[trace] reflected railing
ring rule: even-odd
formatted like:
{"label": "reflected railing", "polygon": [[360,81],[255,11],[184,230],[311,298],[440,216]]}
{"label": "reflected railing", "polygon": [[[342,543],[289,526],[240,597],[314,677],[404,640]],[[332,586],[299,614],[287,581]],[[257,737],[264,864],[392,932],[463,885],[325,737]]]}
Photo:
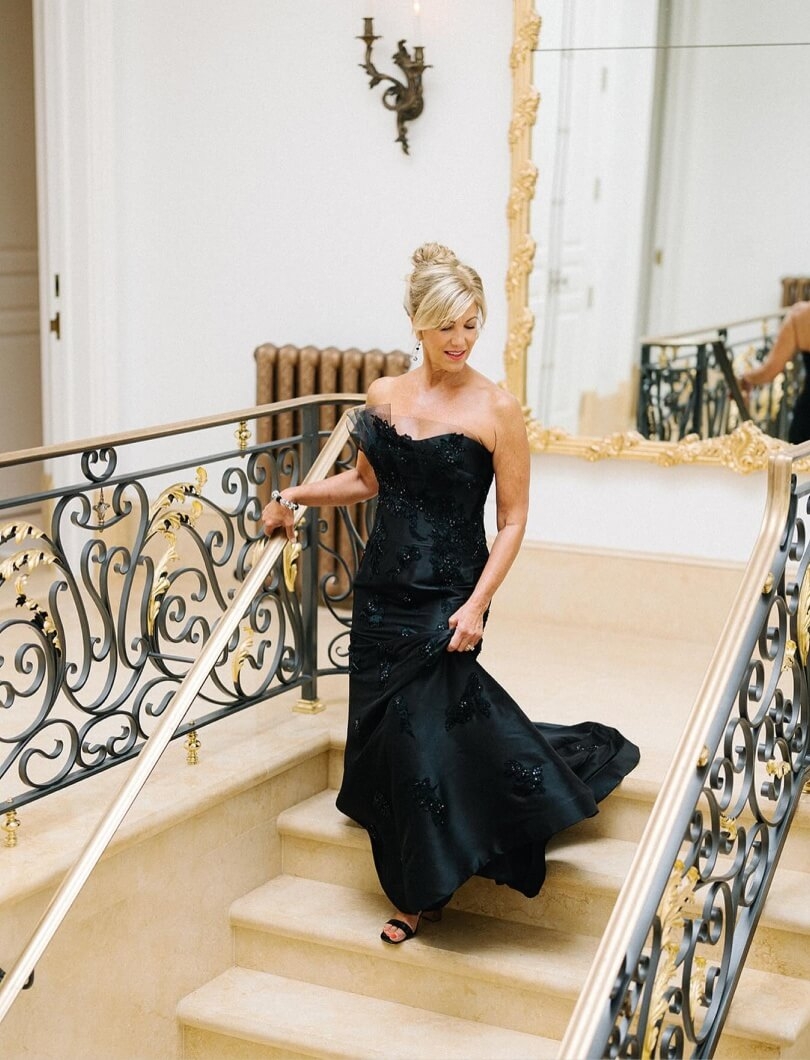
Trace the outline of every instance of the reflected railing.
{"label": "reflected railing", "polygon": [[690,435],[702,438],[718,437],[729,433],[750,418],[765,434],[787,440],[792,410],[803,385],[804,369],[801,359],[791,362],[771,383],[755,389],[746,402],[736,381],[742,373],[759,365],[772,347],[785,311],[667,336],[642,338],[636,429],[646,438],[662,441],[677,441]]}
{"label": "reflected railing", "polygon": [[810,442],[769,456],[766,512],[756,545],[680,742],[562,1042],[560,1057],[708,1057],[713,1056],[799,800],[809,765],[810,713],[807,666],[810,659],[810,481],[805,476]]}
{"label": "reflected railing", "polygon": [[[263,538],[259,512],[271,489],[297,483],[316,458],[330,432],[321,423],[334,423],[335,412],[363,400],[360,396],[323,395],[185,423],[0,457],[0,560],[0,801],[6,845],[15,844],[21,806],[136,756],[250,571],[258,544]],[[318,676],[347,670],[348,596],[365,534],[367,506],[354,506],[323,519],[313,509],[301,526],[300,587],[288,590],[280,570],[273,571],[234,630],[196,698],[193,713],[174,734],[195,738],[198,728],[292,689],[300,689],[302,707],[316,704]],[[9,496],[9,481],[26,464],[39,469],[47,488],[21,496]],[[319,651],[316,616],[319,603],[329,607],[344,629]],[[295,427],[273,442],[255,443],[257,425],[282,417]],[[335,459],[338,468],[353,463],[354,443],[345,440]]]}
{"label": "reflected railing", "polygon": [[[316,509],[299,506],[295,529],[303,534],[301,597],[279,569],[287,538],[277,533],[268,543],[262,534],[257,487],[319,480],[354,457],[345,413],[325,443],[318,425],[322,407],[357,405],[360,396],[332,395],[266,406],[225,417],[109,439],[24,454],[51,461],[78,457],[85,480],[35,496],[38,503],[55,499],[49,534],[28,521],[5,533],[17,550],[5,561],[6,583],[13,574],[26,579],[44,569],[50,580],[47,594],[22,583],[15,608],[33,613],[28,640],[10,656],[22,689],[3,679],[9,719],[28,696],[39,695],[33,719],[18,734],[5,763],[5,774],[16,761],[23,790],[16,797],[16,806],[138,754],[137,762],[52,898],[33,935],[8,975],[0,974],[0,1021],[18,994],[32,983],[34,968],[170,741],[183,733],[290,688],[301,687],[313,704],[318,675],[336,668],[317,666],[317,591],[326,591],[335,573],[318,574],[318,536],[324,528]],[[196,455],[171,465],[114,475],[122,447],[169,437],[175,447],[180,434],[203,432],[237,423],[237,450]],[[249,421],[293,411],[302,427],[293,437],[255,447],[249,446]],[[195,481],[161,485],[160,478],[194,466],[220,469],[215,480],[198,473]],[[134,516],[133,535],[128,546],[104,541],[102,534]],[[18,617],[0,622],[0,633],[25,637]],[[156,533],[164,536],[159,560],[146,549]],[[31,775],[38,758],[50,764],[51,778]],[[167,656],[168,648],[196,654],[194,659]],[[181,535],[195,562],[182,561]],[[216,481],[222,495],[215,499],[204,486]],[[98,734],[99,718],[108,721],[106,740]],[[104,669],[98,682],[89,680],[96,663]],[[103,482],[109,501],[93,500]],[[215,527],[203,530],[206,513],[214,517]],[[7,457],[0,466],[19,466],[20,461]],[[77,632],[67,623],[66,600]],[[363,542],[355,530],[356,558]],[[337,557],[347,574],[345,554]],[[196,720],[183,722],[191,708]]]}

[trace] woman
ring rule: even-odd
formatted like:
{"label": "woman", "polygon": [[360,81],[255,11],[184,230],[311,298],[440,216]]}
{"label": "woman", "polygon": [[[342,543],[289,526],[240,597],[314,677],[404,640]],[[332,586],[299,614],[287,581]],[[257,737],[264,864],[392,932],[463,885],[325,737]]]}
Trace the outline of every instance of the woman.
{"label": "woman", "polygon": [[788,435],[789,443],[796,444],[810,440],[810,301],[800,301],[791,306],[780,328],[773,346],[761,364],[740,376],[741,389],[747,398],[753,388],[763,386],[775,379],[799,352],[804,360],[804,382],[802,390],[795,403]]}
{"label": "woman", "polygon": [[[422,364],[405,376],[380,378],[369,387],[367,406],[356,413],[352,430],[359,447],[356,468],[313,485],[287,488],[263,510],[266,532],[282,527],[291,535],[295,504],[351,504],[378,496],[377,514],[355,582],[350,657],[349,728],[338,808],[368,830],[380,883],[396,909],[380,936],[394,945],[414,937],[421,917],[435,919],[459,885],[477,873],[534,896],[545,878],[545,844],[553,834],[596,812],[596,804],[638,763],[638,750],[614,730],[595,724],[568,727],[533,724],[477,661],[490,603],[520,549],[528,508],[529,450],[519,402],[469,366],[469,360],[486,313],[481,279],[445,247],[430,243],[415,251],[405,304],[422,352]],[[496,486],[497,534],[488,553],[483,524],[484,503],[493,478]]]}

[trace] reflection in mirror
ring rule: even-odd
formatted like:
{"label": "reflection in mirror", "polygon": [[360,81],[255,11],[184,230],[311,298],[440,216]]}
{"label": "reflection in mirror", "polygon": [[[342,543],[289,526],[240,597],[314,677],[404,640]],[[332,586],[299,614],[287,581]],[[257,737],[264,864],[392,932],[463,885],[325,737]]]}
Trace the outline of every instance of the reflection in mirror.
{"label": "reflection in mirror", "polygon": [[[680,384],[679,402],[692,412],[659,431],[660,408],[650,415],[640,408],[642,336],[713,335],[739,321],[757,320],[735,331],[728,350],[735,374],[768,351],[784,304],[782,278],[810,276],[810,218],[806,190],[810,161],[810,140],[805,134],[810,86],[810,5],[804,0],[734,0],[536,0],[543,23],[534,64],[534,83],[541,96],[532,152],[539,172],[532,212],[532,234],[538,246],[528,296],[536,323],[527,363],[527,398],[539,422],[577,434],[600,435],[652,425],[649,437],[676,438],[691,431],[716,433],[731,429],[748,413],[735,404],[722,364],[712,361],[704,394],[717,387],[711,408],[699,411],[693,383]],[[754,398],[750,412],[764,429],[783,435],[791,411],[774,405],[787,403],[797,382],[780,380]]]}

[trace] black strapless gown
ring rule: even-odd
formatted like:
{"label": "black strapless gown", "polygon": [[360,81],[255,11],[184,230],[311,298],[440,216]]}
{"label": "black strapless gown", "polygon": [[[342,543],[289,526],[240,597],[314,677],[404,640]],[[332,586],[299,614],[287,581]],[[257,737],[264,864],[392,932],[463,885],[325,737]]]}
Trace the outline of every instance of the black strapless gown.
{"label": "black strapless gown", "polygon": [[350,657],[349,720],[343,782],[336,802],[339,810],[367,829],[381,886],[394,906],[407,914],[442,905],[465,880],[476,874],[510,886],[530,897],[538,893],[545,877],[545,846],[551,836],[598,811],[596,806],[639,761],[639,750],[616,730],[597,723],[566,726],[532,722],[477,661],[478,652],[447,652],[452,633],[446,621],[471,594],[488,557],[483,520],[484,503],[494,475],[491,453],[476,439],[415,420],[409,434],[392,424],[386,408],[364,408],[355,414],[352,434],[373,467],[380,485],[376,517],[355,582]]}

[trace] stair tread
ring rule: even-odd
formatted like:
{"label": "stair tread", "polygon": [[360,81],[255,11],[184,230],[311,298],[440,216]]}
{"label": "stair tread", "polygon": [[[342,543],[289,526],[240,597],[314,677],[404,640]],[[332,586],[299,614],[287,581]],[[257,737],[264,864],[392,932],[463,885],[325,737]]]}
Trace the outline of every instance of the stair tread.
{"label": "stair tread", "polygon": [[[481,978],[572,998],[576,998],[598,944],[598,938],[448,909],[440,925],[422,924],[417,937],[405,946],[386,948],[384,953],[406,964]],[[308,940],[315,943],[380,956],[384,945],[379,938],[380,929],[393,910],[385,897],[329,883],[281,875],[233,903],[230,913],[233,926]]]}
{"label": "stair tread", "polygon": [[[342,886],[290,876],[279,876],[234,902],[230,911],[233,926],[278,933],[286,936],[385,957],[408,966],[469,975],[536,991],[540,994],[577,998],[599,940],[592,937],[531,925],[519,924],[486,916],[447,910],[441,925],[423,924],[417,937],[402,947],[380,948],[379,929],[391,910],[386,898]],[[727,1034],[782,1045],[794,1042],[810,1019],[810,982],[749,968],[743,971],[726,1027]],[[761,997],[779,998],[779,1019],[762,1026]]]}
{"label": "stair tread", "polygon": [[303,1054],[311,1050],[324,1057],[391,1058],[391,1043],[396,1042],[396,1056],[402,1060],[422,1060],[429,1055],[450,1058],[513,1058],[517,1056],[557,1057],[560,1042],[330,988],[290,980],[264,972],[232,968],[181,1000],[176,1013],[182,1023],[205,1031],[230,1035],[256,1043],[287,1047]]}
{"label": "stair tread", "polygon": [[[618,890],[625,877],[637,845],[631,841],[580,833],[575,825],[549,844],[547,860],[548,880],[564,875],[567,884],[610,892]],[[277,820],[281,836],[292,836],[361,849],[368,849],[368,839],[365,830],[341,814],[335,806],[335,790],[326,790],[283,812]]]}
{"label": "stair tread", "polygon": [[[637,847],[637,843],[608,836],[581,834],[575,825],[552,841],[547,852],[547,886],[558,884],[571,888],[617,894],[627,874]],[[366,831],[341,814],[335,806],[336,792],[332,789],[325,790],[283,812],[279,818],[279,833],[360,849],[369,849]],[[808,873],[780,866],[774,878],[760,921],[760,927],[810,934],[810,903],[806,902]]]}

